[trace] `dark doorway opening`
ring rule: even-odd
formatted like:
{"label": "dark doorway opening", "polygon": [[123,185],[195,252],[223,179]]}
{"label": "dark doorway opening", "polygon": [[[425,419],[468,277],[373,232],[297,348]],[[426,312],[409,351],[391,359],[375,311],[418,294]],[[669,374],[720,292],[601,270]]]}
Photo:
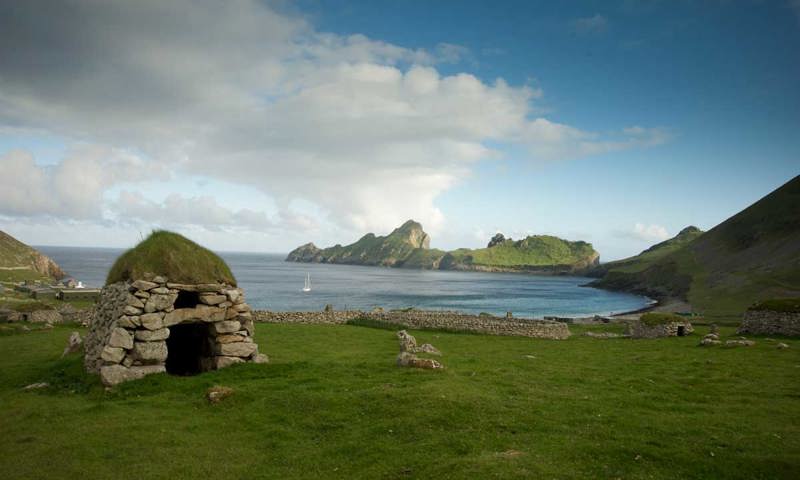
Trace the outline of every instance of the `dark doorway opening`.
{"label": "dark doorway opening", "polygon": [[166,362],[166,369],[169,374],[185,376],[194,375],[203,372],[203,358],[208,356],[208,325],[201,323],[196,324],[183,324],[170,327],[170,335],[167,340],[168,355]]}
{"label": "dark doorway opening", "polygon": [[192,292],[180,290],[174,304],[174,308],[194,308],[200,303],[199,294],[196,292]]}
{"label": "dark doorway opening", "polygon": [[685,327],[683,326],[678,326],[677,335],[680,336],[685,336]]}

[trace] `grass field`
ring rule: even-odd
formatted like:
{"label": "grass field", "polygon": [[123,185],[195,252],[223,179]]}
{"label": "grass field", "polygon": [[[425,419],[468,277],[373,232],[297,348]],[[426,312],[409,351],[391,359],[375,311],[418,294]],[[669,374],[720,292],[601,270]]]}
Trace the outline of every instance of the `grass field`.
{"label": "grass field", "polygon": [[[786,340],[791,348],[777,351],[774,342],[758,338],[755,347],[734,349],[696,347],[705,327],[690,337],[653,340],[593,339],[578,334],[586,329],[570,327],[576,335],[565,341],[413,331],[420,342],[430,342],[443,351],[444,371],[414,371],[393,366],[398,346],[392,331],[354,326],[259,325],[255,336],[272,361],[267,365],[245,365],[186,378],[157,375],[104,392],[96,378],[82,374],[80,354],[58,359],[71,328],[15,333],[7,327],[0,339],[0,478],[174,478],[382,478],[615,478],[638,479],[736,478],[747,479],[798,478],[800,467],[800,341]],[[218,405],[208,405],[203,393],[214,384],[232,387],[236,393]],[[21,391],[23,385],[47,380],[52,387],[37,391]]]}

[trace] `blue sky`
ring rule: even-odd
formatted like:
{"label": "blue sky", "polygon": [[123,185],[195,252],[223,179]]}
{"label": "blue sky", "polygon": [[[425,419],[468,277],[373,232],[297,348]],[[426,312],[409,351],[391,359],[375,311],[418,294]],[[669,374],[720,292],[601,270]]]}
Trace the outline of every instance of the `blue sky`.
{"label": "blue sky", "polygon": [[[112,3],[102,9],[89,3],[67,13],[56,8],[5,15],[7,40],[18,30],[28,32],[0,52],[12,60],[0,67],[0,163],[6,171],[19,171],[16,182],[0,183],[0,228],[32,244],[128,246],[149,228],[174,228],[218,250],[285,251],[309,240],[321,245],[352,242],[367,231],[386,232],[409,216],[422,221],[437,248],[480,247],[497,230],[513,237],[541,233],[591,241],[606,261],[631,255],[691,224],[708,229],[800,173],[800,3],[793,1],[688,2],[351,2],[314,0],[268,4],[244,1],[220,12],[205,3],[186,0],[161,9]],[[41,15],[64,18],[64,30],[44,30]],[[164,8],[188,13],[173,25]]]}

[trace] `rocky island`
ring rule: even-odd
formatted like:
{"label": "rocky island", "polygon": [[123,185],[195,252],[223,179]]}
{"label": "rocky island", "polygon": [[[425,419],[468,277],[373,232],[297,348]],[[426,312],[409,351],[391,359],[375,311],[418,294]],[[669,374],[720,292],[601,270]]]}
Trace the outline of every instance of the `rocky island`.
{"label": "rocky island", "polygon": [[516,241],[498,234],[491,239],[485,248],[477,249],[460,248],[449,252],[430,248],[430,237],[418,222],[409,220],[386,236],[377,236],[371,233],[365,235],[355,243],[346,246],[338,245],[322,249],[311,243],[303,245],[289,253],[285,261],[312,263],[324,263],[428,269],[499,272],[520,272],[540,274],[568,274],[577,273],[599,264],[599,256],[590,243],[579,241],[567,241],[554,236],[534,235]]}

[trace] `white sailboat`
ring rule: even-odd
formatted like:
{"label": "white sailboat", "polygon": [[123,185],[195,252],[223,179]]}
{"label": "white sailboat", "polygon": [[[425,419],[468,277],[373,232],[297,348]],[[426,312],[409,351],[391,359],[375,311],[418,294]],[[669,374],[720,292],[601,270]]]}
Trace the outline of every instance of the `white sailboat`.
{"label": "white sailboat", "polygon": [[306,277],[304,286],[302,290],[304,292],[310,292],[311,290],[311,285],[310,274],[307,274],[307,277]]}

